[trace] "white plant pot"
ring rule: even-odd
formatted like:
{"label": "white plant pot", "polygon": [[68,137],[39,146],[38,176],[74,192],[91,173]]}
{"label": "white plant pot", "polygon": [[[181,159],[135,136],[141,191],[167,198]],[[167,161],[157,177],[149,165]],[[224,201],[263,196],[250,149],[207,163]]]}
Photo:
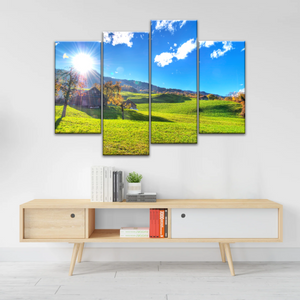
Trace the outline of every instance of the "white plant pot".
{"label": "white plant pot", "polygon": [[141,182],[137,183],[128,183],[127,188],[127,193],[130,194],[136,194],[141,193]]}

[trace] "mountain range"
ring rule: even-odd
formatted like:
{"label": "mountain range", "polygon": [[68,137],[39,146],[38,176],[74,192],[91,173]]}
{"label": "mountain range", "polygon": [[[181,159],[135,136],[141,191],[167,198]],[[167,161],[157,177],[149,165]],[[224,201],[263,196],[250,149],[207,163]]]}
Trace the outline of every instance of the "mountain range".
{"label": "mountain range", "polygon": [[[133,80],[121,79],[114,78],[112,77],[104,76],[103,79],[104,83],[111,81],[114,85],[117,81],[121,82],[121,86],[125,85],[130,86],[138,91],[143,90],[141,91],[148,92],[149,86],[149,84],[145,82]],[[100,84],[100,74],[96,71],[95,70],[87,72],[87,84],[86,88],[91,88],[95,83]],[[175,89],[169,88],[164,88],[153,85],[151,85],[151,90],[153,91],[151,92],[156,91],[160,93],[167,92],[178,92],[180,93],[185,92],[193,94],[196,94],[196,92],[188,90]],[[211,94],[203,91],[199,91],[200,95],[204,95],[205,96],[209,94]],[[63,70],[58,69],[54,71],[56,72],[56,75],[63,71]],[[222,97],[224,96],[216,95]]]}

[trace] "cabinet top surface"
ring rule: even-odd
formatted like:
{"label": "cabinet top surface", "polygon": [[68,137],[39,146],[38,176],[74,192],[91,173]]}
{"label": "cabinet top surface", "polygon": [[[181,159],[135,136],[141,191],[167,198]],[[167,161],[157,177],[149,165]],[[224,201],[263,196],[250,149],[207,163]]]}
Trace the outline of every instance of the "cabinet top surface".
{"label": "cabinet top surface", "polygon": [[282,205],[267,199],[158,199],[157,202],[91,202],[90,199],[36,199],[20,205],[23,208],[281,208]]}

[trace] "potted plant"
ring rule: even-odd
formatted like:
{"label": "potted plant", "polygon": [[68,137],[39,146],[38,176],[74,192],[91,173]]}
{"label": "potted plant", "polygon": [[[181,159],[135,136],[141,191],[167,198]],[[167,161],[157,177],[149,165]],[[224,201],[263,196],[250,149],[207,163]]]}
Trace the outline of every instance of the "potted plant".
{"label": "potted plant", "polygon": [[126,179],[128,183],[127,193],[130,194],[136,194],[141,193],[141,183],[142,175],[135,173],[137,172],[131,172],[133,173],[129,173],[129,174],[126,178]]}

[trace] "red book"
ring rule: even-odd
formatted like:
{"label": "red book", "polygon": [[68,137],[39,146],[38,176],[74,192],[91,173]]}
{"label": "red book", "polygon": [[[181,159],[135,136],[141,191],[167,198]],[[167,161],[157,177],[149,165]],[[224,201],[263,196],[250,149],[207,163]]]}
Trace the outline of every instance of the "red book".
{"label": "red book", "polygon": [[159,210],[159,236],[160,238],[164,238],[164,210]]}
{"label": "red book", "polygon": [[159,209],[156,209],[156,237],[159,238]]}
{"label": "red book", "polygon": [[153,238],[153,211],[154,210],[150,209],[150,238]]}
{"label": "red book", "polygon": [[149,210],[149,237],[151,238],[152,237],[151,222],[152,216],[152,212],[150,208]]}

